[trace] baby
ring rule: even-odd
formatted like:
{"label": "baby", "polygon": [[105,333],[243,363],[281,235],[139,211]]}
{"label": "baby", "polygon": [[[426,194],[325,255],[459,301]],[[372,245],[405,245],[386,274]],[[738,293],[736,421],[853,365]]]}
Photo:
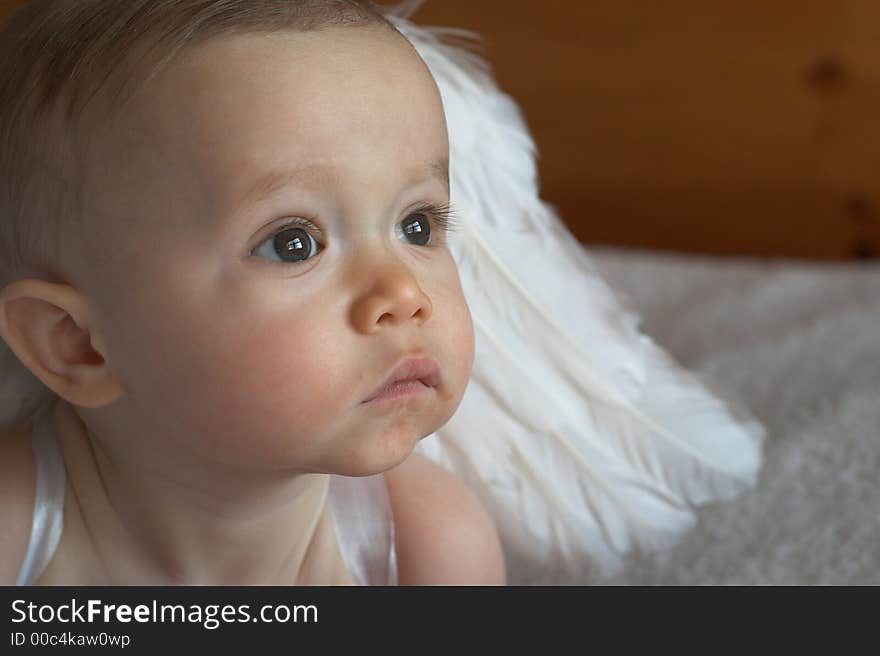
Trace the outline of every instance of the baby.
{"label": "baby", "polygon": [[[358,582],[356,554],[376,548],[366,532],[346,530],[347,521],[370,527],[365,501],[387,504],[393,524],[388,582],[404,584],[504,584],[504,564],[496,531],[485,510],[460,480],[412,450],[453,415],[467,386],[474,355],[472,322],[445,239],[449,215],[448,139],[439,92],[424,62],[374,5],[354,0],[95,0],[76,2],[35,0],[17,12],[2,34],[5,59],[0,90],[4,191],[0,229],[3,250],[0,335],[19,360],[51,391],[51,404],[0,440],[0,584],[126,585],[348,584]],[[45,494],[55,456],[64,482],[54,501]]]}

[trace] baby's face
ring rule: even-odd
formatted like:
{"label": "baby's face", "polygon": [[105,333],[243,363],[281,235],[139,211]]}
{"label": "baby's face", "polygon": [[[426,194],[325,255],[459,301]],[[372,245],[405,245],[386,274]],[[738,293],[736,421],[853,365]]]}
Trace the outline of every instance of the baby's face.
{"label": "baby's face", "polygon": [[[316,32],[224,37],[200,47],[153,81],[137,96],[130,114],[93,143],[86,186],[86,208],[101,233],[92,233],[95,251],[83,271],[85,291],[95,305],[111,366],[127,391],[115,408],[152,440],[151,449],[186,449],[188,456],[224,464],[358,475],[379,472],[402,461],[420,439],[445,424],[461,401],[473,360],[473,326],[441,227],[418,208],[449,202],[449,188],[440,170],[449,154],[441,100],[425,65],[402,39],[381,29],[347,27]],[[362,403],[408,353],[427,353],[439,362],[443,379],[438,387],[394,402]],[[431,232],[427,244],[407,227]]]}

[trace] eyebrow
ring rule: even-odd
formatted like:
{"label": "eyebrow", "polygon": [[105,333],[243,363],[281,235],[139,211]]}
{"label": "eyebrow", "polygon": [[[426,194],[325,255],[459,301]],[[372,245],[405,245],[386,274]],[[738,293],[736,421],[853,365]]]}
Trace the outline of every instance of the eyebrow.
{"label": "eyebrow", "polygon": [[[310,171],[324,171],[328,176],[333,172],[327,167],[319,165],[310,165],[293,169],[278,171],[274,171],[262,176],[256,180],[253,186],[244,195],[240,203],[240,207],[247,207],[260,201],[270,196],[280,189],[290,184]],[[418,169],[411,183],[421,181],[421,175],[426,171],[430,179],[436,179],[441,182],[449,193],[450,189],[449,166],[449,159],[446,155],[430,162],[426,169]]]}

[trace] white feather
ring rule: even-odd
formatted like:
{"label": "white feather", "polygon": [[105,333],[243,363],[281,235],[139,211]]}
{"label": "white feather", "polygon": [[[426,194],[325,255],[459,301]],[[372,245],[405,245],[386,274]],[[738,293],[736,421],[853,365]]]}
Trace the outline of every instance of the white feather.
{"label": "white feather", "polygon": [[396,6],[389,17],[425,60],[440,90],[449,130],[453,205],[460,215],[460,229],[450,235],[450,247],[474,321],[476,346],[473,375],[459,410],[445,426],[421,442],[417,450],[461,476],[482,500],[496,521],[507,557],[534,568],[554,572],[558,582],[608,576],[619,570],[623,556],[633,551],[669,548],[695,522],[695,506],[733,497],[756,482],[765,429],[737,402],[721,399],[639,330],[639,315],[617,298],[594,268],[585,250],[539,195],[534,143],[515,102],[497,88],[487,63],[472,51],[449,42],[471,43],[478,35],[459,29],[417,27],[406,18],[422,3],[416,0]]}

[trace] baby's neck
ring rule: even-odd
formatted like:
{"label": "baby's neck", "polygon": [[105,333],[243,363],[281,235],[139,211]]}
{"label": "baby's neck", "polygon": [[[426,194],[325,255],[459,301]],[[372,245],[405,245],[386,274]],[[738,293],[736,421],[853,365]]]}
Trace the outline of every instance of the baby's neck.
{"label": "baby's neck", "polygon": [[108,584],[171,585],[253,585],[296,584],[326,500],[329,478],[327,474],[302,474],[265,483],[238,481],[212,485],[204,480],[178,480],[135,463],[123,462],[105,449],[67,401],[59,400],[52,417],[66,464],[75,507]]}

